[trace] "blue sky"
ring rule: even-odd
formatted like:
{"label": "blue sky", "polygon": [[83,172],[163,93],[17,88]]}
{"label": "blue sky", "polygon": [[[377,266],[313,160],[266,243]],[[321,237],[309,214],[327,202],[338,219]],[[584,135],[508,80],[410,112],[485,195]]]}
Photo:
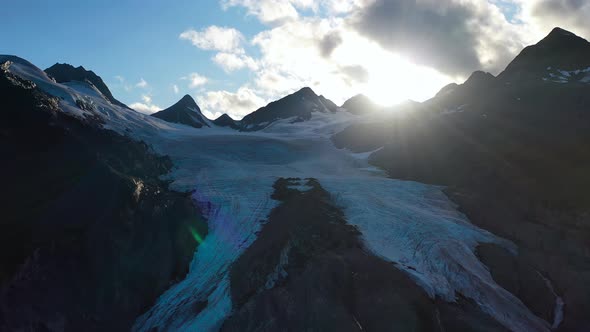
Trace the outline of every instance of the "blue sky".
{"label": "blue sky", "polygon": [[364,93],[380,104],[393,104],[408,99],[422,101],[432,96],[443,86],[451,82],[461,83],[473,70],[485,70],[497,75],[525,45],[536,42],[557,25],[589,38],[590,30],[587,19],[590,15],[590,3],[575,0],[459,0],[420,1],[410,0],[136,0],[120,1],[20,0],[3,3],[4,14],[0,23],[0,53],[20,56],[43,68],[63,62],[93,70],[102,77],[118,99],[140,111],[148,113],[170,106],[185,94],[192,95],[209,118],[227,113],[238,119],[264,105],[304,86],[308,86],[339,104],[356,93]]}
{"label": "blue sky", "polygon": [[[17,55],[26,59],[43,69],[57,62],[65,62],[76,66],[81,65],[94,71],[103,78],[117,98],[129,104],[140,100],[142,94],[149,92],[158,105],[166,107],[180,99],[173,92],[172,84],[176,84],[180,90],[180,94],[195,93],[194,89],[189,89],[180,78],[191,72],[196,72],[209,78],[208,89],[230,89],[241,84],[248,79],[249,73],[243,71],[231,74],[231,79],[218,67],[211,63],[212,52],[197,49],[188,42],[178,38],[180,33],[190,28],[198,28],[212,25],[231,26],[240,30],[247,37],[253,35],[262,28],[256,19],[246,16],[243,8],[231,8],[224,11],[216,0],[185,0],[163,1],[159,0],[101,1],[81,1],[77,0],[43,1],[24,0],[7,3],[11,15],[4,15],[0,23],[0,53]],[[143,78],[149,85],[147,91],[134,86]],[[117,76],[125,77],[126,85],[133,87],[130,92],[124,89]]]}

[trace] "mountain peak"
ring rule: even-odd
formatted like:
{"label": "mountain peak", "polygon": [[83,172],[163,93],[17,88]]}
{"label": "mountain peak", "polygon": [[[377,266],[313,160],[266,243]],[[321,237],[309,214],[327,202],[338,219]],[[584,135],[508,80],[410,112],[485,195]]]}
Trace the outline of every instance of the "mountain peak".
{"label": "mountain peak", "polygon": [[186,94],[176,103],[182,106],[200,110],[199,106],[197,104],[193,98],[190,95]]}
{"label": "mountain peak", "polygon": [[318,96],[310,87],[305,87],[285,97],[270,103],[266,106],[259,109],[243,118],[242,122],[245,126],[245,130],[255,130],[263,128],[270,123],[280,119],[295,118],[294,122],[308,120],[312,117],[312,112],[333,112],[338,109],[335,104],[322,96]]}
{"label": "mountain peak", "polygon": [[237,122],[227,114],[225,113],[214,120],[213,121],[214,124],[221,127],[229,127],[233,129],[239,129],[239,126]]}
{"label": "mountain peak", "polygon": [[127,108],[128,107],[114,98],[114,97],[100,76],[96,75],[93,71],[87,70],[82,66],[75,67],[66,63],[57,63],[46,69],[45,72],[59,83],[74,81],[85,82],[91,83],[93,85],[104,95],[107,100],[116,105]]}
{"label": "mountain peak", "polygon": [[341,107],[345,109],[349,112],[355,114],[366,114],[374,111],[378,109],[378,107],[370,98],[363,94],[357,94],[346,101]]}
{"label": "mountain peak", "polygon": [[566,71],[584,69],[590,67],[590,43],[586,40],[566,30],[556,27],[548,35],[536,44],[526,47],[507,67],[498,77],[504,81],[517,79],[538,79],[545,76],[548,69],[564,70]]}
{"label": "mountain peak", "polygon": [[573,36],[578,37],[578,36],[571,32],[567,30],[563,29],[559,27],[556,27],[552,29],[552,30],[546,38],[548,37],[559,36]]}
{"label": "mountain peak", "polygon": [[200,108],[191,96],[187,94],[176,103],[167,109],[152,114],[152,116],[156,117],[169,122],[187,125],[197,128],[205,126],[210,127],[209,122],[201,112]]}

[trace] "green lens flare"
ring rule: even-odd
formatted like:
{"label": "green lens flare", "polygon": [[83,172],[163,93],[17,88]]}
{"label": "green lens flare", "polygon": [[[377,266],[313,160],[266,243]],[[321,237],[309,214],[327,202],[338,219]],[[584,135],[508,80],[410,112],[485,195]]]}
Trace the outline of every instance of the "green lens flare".
{"label": "green lens flare", "polygon": [[189,226],[189,229],[192,235],[199,245],[203,242],[203,238],[201,237],[196,229],[191,226]]}

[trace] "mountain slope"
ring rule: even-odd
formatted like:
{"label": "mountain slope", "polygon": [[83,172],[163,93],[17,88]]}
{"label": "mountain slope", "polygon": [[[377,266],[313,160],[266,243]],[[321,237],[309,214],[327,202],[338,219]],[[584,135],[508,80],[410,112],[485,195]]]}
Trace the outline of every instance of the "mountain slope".
{"label": "mountain slope", "polygon": [[[1,56],[0,96],[3,120],[0,124],[0,154],[12,156],[4,161],[0,176],[3,186],[0,196],[3,214],[0,225],[0,331],[45,331],[52,330],[75,331],[128,331],[133,322],[171,283],[185,275],[197,243],[187,230],[190,226],[205,235],[206,227],[188,195],[170,191],[167,182],[159,179],[173,167],[169,158],[156,155],[145,143],[136,141],[105,128],[97,113],[74,113],[63,109],[68,105],[61,99],[47,94],[42,88],[57,89],[57,85],[47,83],[27,81],[12,72],[43,73],[25,60]],[[111,111],[135,112],[115,106]]]}
{"label": "mountain slope", "polygon": [[[590,82],[590,43],[584,39],[568,31],[558,28],[554,28],[551,33],[538,43],[534,45],[526,47],[507,67],[498,77],[503,81],[531,79],[539,79],[543,78],[552,80],[558,78],[563,78],[566,82],[576,77],[580,80],[588,77],[587,82]],[[580,71],[586,71],[581,74]]]}
{"label": "mountain slope", "polygon": [[298,91],[279,100],[272,102],[266,106],[259,109],[243,118],[241,122],[243,130],[258,130],[263,128],[275,121],[282,119],[288,119],[292,118],[294,123],[311,119],[313,112],[329,113],[339,111],[334,103],[321,96],[316,95],[312,89],[305,87]]}
{"label": "mountain slope", "polygon": [[200,109],[192,97],[188,95],[186,95],[172,106],[164,110],[151,114],[155,117],[169,122],[187,125],[197,128],[210,127],[208,119],[202,114]]}
{"label": "mountain slope", "polygon": [[88,82],[95,86],[111,103],[123,107],[127,107],[127,106],[115,99],[110,91],[102,79],[92,71],[87,71],[84,67],[80,66],[76,68],[68,64],[61,64],[57,63],[46,69],[45,72],[59,83],[71,82],[72,81]]}
{"label": "mountain slope", "polygon": [[[479,257],[488,265],[495,280],[518,296],[533,312],[564,331],[587,330],[590,326],[590,321],[584,313],[590,310],[588,246],[590,239],[590,195],[587,189],[590,184],[590,177],[585,170],[590,160],[590,84],[571,79],[566,83],[542,79],[549,64],[568,70],[584,69],[590,58],[577,56],[590,53],[590,44],[570,33],[557,29],[540,43],[524,50],[497,79],[485,73],[476,73],[462,85],[445,87],[436,97],[422,104],[421,108],[405,117],[395,117],[385,125],[381,123],[366,126],[363,132],[354,132],[359,138],[386,126],[388,134],[380,142],[381,149],[370,156],[370,163],[387,170],[391,177],[448,186],[446,192],[476,225],[516,242],[520,253],[515,256],[495,247],[478,246]],[[350,135],[340,145],[347,148],[356,138]],[[565,310],[562,323],[560,310]],[[566,306],[558,305],[562,299]]]}

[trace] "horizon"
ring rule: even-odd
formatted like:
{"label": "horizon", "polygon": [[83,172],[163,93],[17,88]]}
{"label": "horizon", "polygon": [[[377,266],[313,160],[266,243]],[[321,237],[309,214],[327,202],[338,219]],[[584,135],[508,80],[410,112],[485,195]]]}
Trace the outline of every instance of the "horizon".
{"label": "horizon", "polygon": [[[93,71],[103,79],[115,97],[137,111],[150,114],[173,105],[185,94],[194,99],[208,118],[214,119],[225,113],[237,120],[274,101],[307,86],[339,105],[352,96],[362,93],[381,106],[392,106],[407,100],[422,102],[432,97],[445,85],[464,82],[473,71],[481,70],[496,75],[526,46],[537,42],[557,25],[588,40],[590,29],[570,15],[584,16],[589,6],[574,8],[573,4],[563,4],[562,13],[551,13],[542,1],[501,0],[429,3],[347,0],[329,0],[318,3],[302,0],[291,0],[280,3],[231,0],[195,2],[183,0],[181,4],[173,6],[149,1],[141,6],[134,4],[120,4],[113,1],[68,6],[69,0],[57,5],[35,1],[25,4],[11,4],[13,11],[26,10],[32,19],[24,24],[11,18],[0,22],[0,53],[12,54],[27,59],[43,70],[58,62]],[[395,15],[402,10],[409,18],[403,18],[403,25],[381,20],[380,11]],[[479,19],[481,25],[495,31],[468,26],[469,19]],[[413,33],[425,40],[416,42],[403,35]],[[86,18],[89,12],[95,13],[90,20]],[[442,9],[446,16],[436,15]],[[436,22],[425,22],[428,16]],[[437,51],[436,56],[424,55]]]}

